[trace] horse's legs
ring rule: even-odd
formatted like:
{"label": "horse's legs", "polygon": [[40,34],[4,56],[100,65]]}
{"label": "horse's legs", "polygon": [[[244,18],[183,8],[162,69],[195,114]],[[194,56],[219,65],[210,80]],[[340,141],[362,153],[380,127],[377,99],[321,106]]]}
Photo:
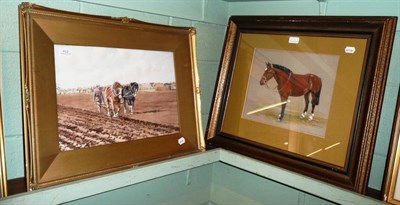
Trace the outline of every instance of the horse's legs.
{"label": "horse's legs", "polygon": [[309,121],[312,121],[314,117],[314,112],[315,104],[312,104],[312,112],[310,116],[308,118]]}
{"label": "horse's legs", "polygon": [[312,106],[311,115],[310,114],[309,119],[310,121],[313,120],[314,116],[314,110],[316,105],[317,97],[313,92],[312,97],[312,103],[311,101]]}
{"label": "horse's legs", "polygon": [[130,106],[130,113],[133,114],[133,110],[134,106],[135,98],[133,98]]}
{"label": "horse's legs", "polygon": [[124,114],[128,113],[127,112],[127,104],[126,106],[127,101],[125,101],[123,102],[124,110]]}
{"label": "horse's legs", "polygon": [[283,120],[285,110],[286,104],[283,104],[281,107],[281,112],[278,116],[278,121],[282,121],[282,118]]}
{"label": "horse's legs", "polygon": [[128,107],[129,109],[131,107],[129,104],[127,109],[127,107],[125,103],[124,105],[124,113],[127,114],[128,112]]}
{"label": "horse's legs", "polygon": [[115,117],[115,112],[114,101],[111,101],[110,104],[110,108],[111,106],[110,110],[111,108],[112,114],[110,111],[110,118],[111,116]]}
{"label": "horse's legs", "polygon": [[125,115],[128,111],[128,107],[129,109],[129,111],[132,115],[133,111],[133,103],[131,99],[125,99],[124,104],[123,102],[124,108],[124,113]]}
{"label": "horse's legs", "polygon": [[[284,116],[286,105],[286,103],[282,104],[281,108],[281,112],[278,116],[278,121],[283,121],[281,120],[285,117]],[[281,96],[281,102],[287,101],[288,97]]]}
{"label": "horse's legs", "polygon": [[[116,112],[115,102],[113,99],[110,104],[112,112],[112,117],[118,117],[117,113]],[[109,116],[111,117],[111,112]]]}
{"label": "horse's legs", "polygon": [[305,103],[305,107],[303,112],[300,116],[301,119],[304,119],[307,115],[308,108],[309,104],[309,100],[310,92],[306,92],[308,93],[304,94]]}
{"label": "horse's legs", "polygon": [[125,107],[126,101],[122,95],[119,96],[120,105],[118,107],[118,114],[120,109],[121,104],[125,105],[124,106],[124,114],[126,114],[126,108]]}
{"label": "horse's legs", "polygon": [[120,106],[118,105],[118,101],[117,103],[113,104],[114,116],[114,117],[118,117],[119,116]]}
{"label": "horse's legs", "polygon": [[107,98],[105,105],[106,103],[107,116],[111,117],[110,107],[109,102],[110,104],[110,100],[108,99]]}

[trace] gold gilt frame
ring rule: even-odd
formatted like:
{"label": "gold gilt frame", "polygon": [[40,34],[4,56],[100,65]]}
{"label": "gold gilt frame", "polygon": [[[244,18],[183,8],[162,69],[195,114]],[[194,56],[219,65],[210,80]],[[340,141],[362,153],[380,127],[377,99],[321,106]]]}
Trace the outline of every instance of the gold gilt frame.
{"label": "gold gilt frame", "polygon": [[[231,16],[226,36],[225,46],[206,135],[207,143],[210,147],[220,147],[237,152],[361,193],[366,193],[376,136],[393,42],[397,17],[321,17],[312,16],[304,17],[282,16]],[[311,103],[315,104],[315,114],[311,115]],[[309,98],[309,107],[307,112],[306,102]]]}
{"label": "gold gilt frame", "polygon": [[[36,189],[126,168],[199,151],[203,149],[200,107],[200,88],[195,55],[195,29],[190,27],[176,27],[147,23],[128,18],[116,18],[81,14],[56,10],[28,3],[24,3],[19,6],[20,34],[24,121],[24,130],[27,167],[26,168],[27,185],[31,189]],[[176,96],[173,101],[177,110],[174,116],[179,122],[177,130],[166,134],[160,134],[150,137],[92,147],[61,151],[59,134],[58,107],[58,79],[56,79],[55,56],[59,55],[72,56],[80,52],[75,52],[68,47],[63,50],[55,52],[56,45],[77,46],[95,48],[104,48],[136,50],[145,52],[149,51],[157,53],[173,53],[168,58],[173,65],[173,75],[175,82],[168,84],[170,90],[175,90]],[[140,103],[138,99],[146,99],[145,95],[152,92],[138,90],[135,106],[151,106],[151,103]],[[120,119],[127,120],[128,116],[121,113],[122,117],[109,117],[112,123]],[[165,90],[168,83],[162,83],[155,92],[159,89]],[[151,85],[153,90],[155,83],[149,81],[139,86]],[[119,77],[124,78],[129,73],[120,73]],[[154,108],[150,113],[158,112],[161,108]],[[118,72],[118,65],[114,65],[113,72]],[[142,72],[151,72],[144,68],[140,68]],[[167,71],[162,71],[164,75],[171,75]],[[130,116],[139,116],[137,111]],[[91,72],[101,72],[95,68]],[[70,81],[80,81],[73,77]],[[96,61],[104,60],[99,56]],[[125,71],[130,73],[136,74],[131,70]],[[77,70],[76,77],[81,74]],[[139,121],[145,121],[140,116]],[[159,117],[149,117],[154,120]],[[98,129],[104,129],[101,125]]]}
{"label": "gold gilt frame", "polygon": [[8,194],[7,178],[6,165],[5,149],[4,134],[3,125],[1,105],[1,96],[0,99],[0,161],[1,165],[0,170],[0,191],[1,197],[6,197]]}
{"label": "gold gilt frame", "polygon": [[[8,194],[7,175],[6,165],[5,146],[5,140],[3,123],[2,102],[2,80],[3,76],[0,70],[0,196],[1,197],[6,197]],[[1,48],[0,50],[0,69],[1,71],[2,69],[2,61]]]}
{"label": "gold gilt frame", "polygon": [[[398,179],[400,175],[399,174],[399,170],[400,150],[399,146],[400,146],[399,142],[400,136],[400,96],[398,96],[397,105],[393,123],[392,133],[388,155],[386,169],[385,174],[386,172],[385,179],[383,189],[383,199],[388,202],[392,204],[400,204],[400,188],[399,184],[400,180]],[[400,89],[399,92],[400,95]]]}

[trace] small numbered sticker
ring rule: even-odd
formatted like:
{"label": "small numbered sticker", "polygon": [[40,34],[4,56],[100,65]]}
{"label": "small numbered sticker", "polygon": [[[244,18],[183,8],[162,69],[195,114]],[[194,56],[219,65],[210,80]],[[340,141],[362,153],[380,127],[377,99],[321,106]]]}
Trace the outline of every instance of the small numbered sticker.
{"label": "small numbered sticker", "polygon": [[300,38],[298,37],[289,37],[289,43],[292,44],[298,44],[300,40]]}
{"label": "small numbered sticker", "polygon": [[181,145],[182,145],[186,142],[184,137],[182,137],[178,139],[178,144]]}
{"label": "small numbered sticker", "polygon": [[72,54],[71,50],[67,49],[69,48],[62,47],[58,50],[60,55],[67,55],[68,56]]}
{"label": "small numbered sticker", "polygon": [[345,53],[347,53],[351,54],[355,53],[356,50],[355,47],[347,46],[345,49]]}

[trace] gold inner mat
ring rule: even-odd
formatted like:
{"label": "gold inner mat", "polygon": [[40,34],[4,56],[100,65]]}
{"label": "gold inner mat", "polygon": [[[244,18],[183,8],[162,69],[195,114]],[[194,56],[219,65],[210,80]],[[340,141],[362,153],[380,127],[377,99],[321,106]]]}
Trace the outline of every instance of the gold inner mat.
{"label": "gold inner mat", "polygon": [[[357,102],[363,69],[367,43],[369,39],[359,38],[326,37],[310,36],[295,36],[299,38],[299,43],[288,43],[292,36],[272,34],[241,34],[238,46],[235,64],[221,131],[255,143],[263,146],[288,152],[300,156],[309,158],[342,168],[346,168],[353,127],[354,114],[356,113]],[[285,128],[246,119],[242,117],[248,89],[250,76],[256,49],[269,49],[283,52],[282,61],[290,61],[292,57],[291,53],[296,52],[326,55],[337,55],[339,59],[333,85],[329,87],[322,86],[322,92],[331,92],[331,100],[328,104],[329,110],[326,121],[324,136],[316,136],[293,130],[290,126],[295,126],[295,122],[289,122],[289,128]],[[352,53],[344,50],[349,47],[356,50]],[[299,59],[304,61],[313,59]],[[317,105],[315,110],[321,109]],[[311,111],[311,103],[308,110]],[[279,96],[278,91],[274,94]],[[299,110],[299,115],[303,112]],[[292,99],[297,97],[288,97]],[[280,112],[280,104],[278,107]]]}

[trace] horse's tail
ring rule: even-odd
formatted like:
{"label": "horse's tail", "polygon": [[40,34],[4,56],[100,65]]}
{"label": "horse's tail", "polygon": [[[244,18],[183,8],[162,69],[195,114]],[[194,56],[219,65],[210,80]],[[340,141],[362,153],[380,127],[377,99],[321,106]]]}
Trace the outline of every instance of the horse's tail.
{"label": "horse's tail", "polygon": [[319,85],[317,91],[315,95],[316,95],[316,104],[314,105],[319,105],[320,96],[322,87],[322,82],[321,78],[318,77],[319,84],[318,82]]}

